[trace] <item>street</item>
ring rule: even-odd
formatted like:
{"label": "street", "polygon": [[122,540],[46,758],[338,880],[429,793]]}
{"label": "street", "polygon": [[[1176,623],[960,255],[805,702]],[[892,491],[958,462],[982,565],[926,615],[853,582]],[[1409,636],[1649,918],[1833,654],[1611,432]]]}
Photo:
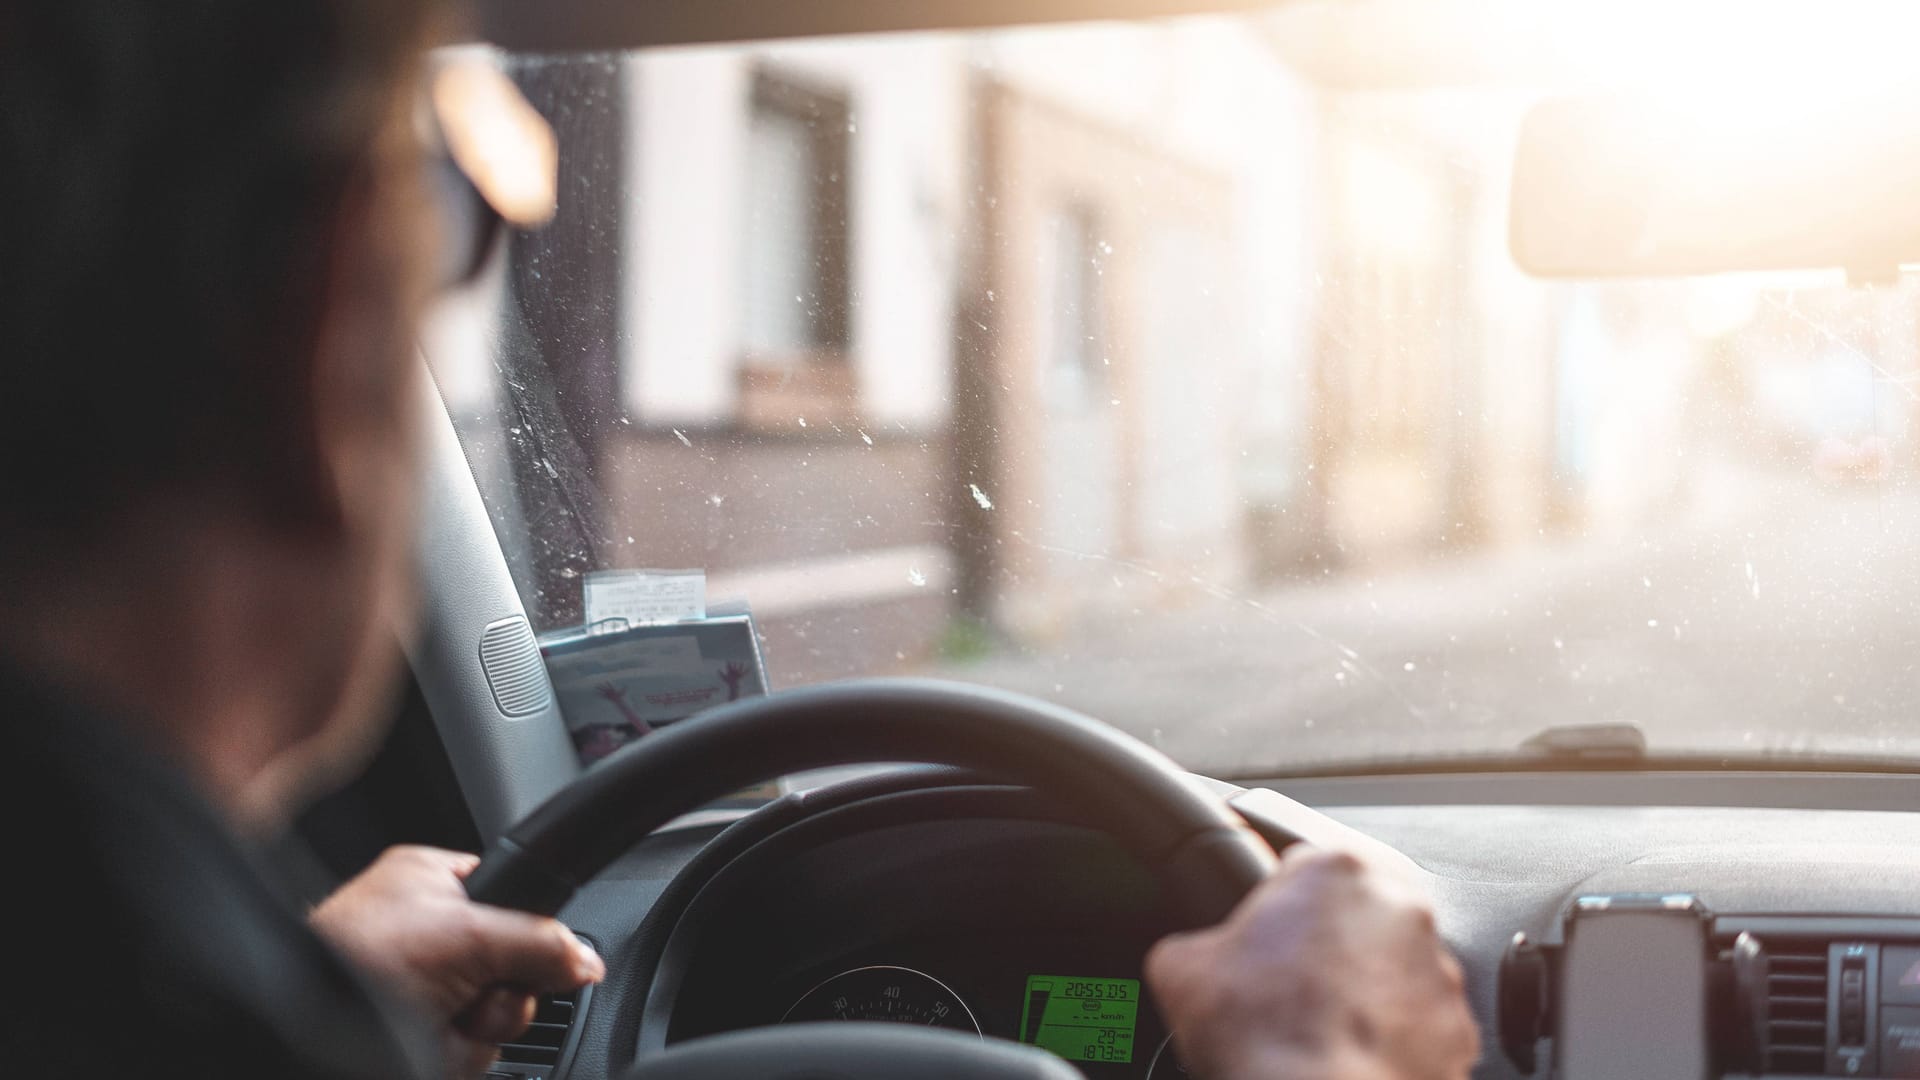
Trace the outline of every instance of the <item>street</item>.
{"label": "street", "polygon": [[935,672],[1044,696],[1116,724],[1191,767],[1233,776],[1365,761],[1511,753],[1528,737],[1551,725],[1628,721],[1644,729],[1652,754],[1920,756],[1920,720],[1911,705],[1920,693],[1920,495],[1906,485],[1839,489],[1797,476],[1750,484],[1733,496],[1702,500],[1628,535],[1557,542],[1286,584],[1244,596],[1196,585],[1194,603],[1177,612],[1102,620],[1050,650],[948,666]]}

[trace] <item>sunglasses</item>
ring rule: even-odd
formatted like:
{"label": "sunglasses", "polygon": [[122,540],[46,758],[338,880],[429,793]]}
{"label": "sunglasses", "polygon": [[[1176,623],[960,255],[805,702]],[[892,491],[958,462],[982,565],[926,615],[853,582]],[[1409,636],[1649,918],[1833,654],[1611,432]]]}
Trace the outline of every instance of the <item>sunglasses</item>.
{"label": "sunglasses", "polygon": [[557,192],[557,141],[552,128],[528,102],[512,81],[484,56],[464,52],[439,63],[430,76],[427,115],[435,151],[429,156],[430,188],[443,216],[442,238],[436,264],[436,280],[443,290],[471,284],[486,268],[506,224],[525,230],[546,225],[555,215]]}
{"label": "sunglasses", "polygon": [[435,154],[428,164],[431,191],[442,218],[434,281],[440,291],[450,291],[472,284],[486,268],[503,232],[504,219],[449,154]]}

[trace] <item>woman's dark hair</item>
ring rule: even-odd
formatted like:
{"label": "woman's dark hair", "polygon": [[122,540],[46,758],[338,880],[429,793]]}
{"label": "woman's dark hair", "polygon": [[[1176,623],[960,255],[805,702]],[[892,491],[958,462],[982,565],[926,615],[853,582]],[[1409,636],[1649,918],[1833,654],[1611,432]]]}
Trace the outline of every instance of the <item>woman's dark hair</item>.
{"label": "woman's dark hair", "polygon": [[389,109],[394,85],[424,43],[431,0],[11,0],[0,7],[0,538],[20,527],[62,535],[102,525],[126,501],[160,485],[223,473],[270,491],[277,470],[297,468],[302,447],[288,420],[301,414],[310,375],[297,351],[310,342],[319,309],[329,217]]}

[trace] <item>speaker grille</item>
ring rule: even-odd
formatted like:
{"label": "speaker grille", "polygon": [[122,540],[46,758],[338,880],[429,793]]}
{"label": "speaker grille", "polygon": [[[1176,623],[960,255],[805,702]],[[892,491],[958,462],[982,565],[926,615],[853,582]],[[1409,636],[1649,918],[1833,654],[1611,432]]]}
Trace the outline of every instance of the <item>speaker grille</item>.
{"label": "speaker grille", "polygon": [[506,716],[517,717],[531,715],[545,710],[552,702],[551,686],[537,642],[525,618],[516,616],[489,625],[484,631],[480,645],[480,660],[498,708]]}

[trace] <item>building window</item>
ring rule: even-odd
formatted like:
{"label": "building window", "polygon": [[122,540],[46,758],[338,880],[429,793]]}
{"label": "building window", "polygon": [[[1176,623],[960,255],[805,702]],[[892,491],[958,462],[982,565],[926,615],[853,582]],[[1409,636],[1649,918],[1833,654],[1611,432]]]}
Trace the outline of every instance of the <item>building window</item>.
{"label": "building window", "polygon": [[743,341],[749,368],[789,369],[812,361],[844,359],[849,344],[848,199],[850,107],[845,97],[762,71],[753,79],[746,168]]}
{"label": "building window", "polygon": [[1053,215],[1049,224],[1050,332],[1046,345],[1046,375],[1049,396],[1056,407],[1085,408],[1106,391],[1107,360],[1102,329],[1101,279],[1103,270],[1103,254],[1098,243],[1093,215],[1083,207],[1074,207]]}

